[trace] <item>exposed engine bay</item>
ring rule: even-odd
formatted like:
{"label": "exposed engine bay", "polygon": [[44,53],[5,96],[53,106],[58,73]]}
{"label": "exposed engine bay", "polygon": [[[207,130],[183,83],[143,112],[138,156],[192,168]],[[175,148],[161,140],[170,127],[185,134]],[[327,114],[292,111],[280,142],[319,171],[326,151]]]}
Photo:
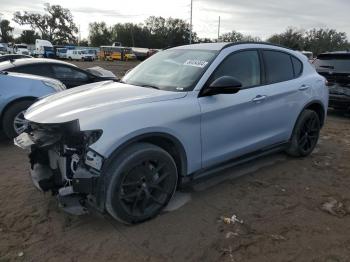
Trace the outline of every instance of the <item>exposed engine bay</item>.
{"label": "exposed engine bay", "polygon": [[96,205],[96,196],[98,195],[99,181],[103,161],[103,157],[89,148],[89,146],[98,140],[102,134],[102,130],[80,131],[78,120],[66,123],[58,124],[40,124],[32,122],[28,124],[27,130],[15,139],[15,144],[21,148],[29,150],[30,165],[30,171],[33,182],[36,187],[44,192],[51,191],[53,195],[57,196],[62,206],[67,212],[75,214],[82,214],[86,212],[86,207],[87,201],[91,204]]}

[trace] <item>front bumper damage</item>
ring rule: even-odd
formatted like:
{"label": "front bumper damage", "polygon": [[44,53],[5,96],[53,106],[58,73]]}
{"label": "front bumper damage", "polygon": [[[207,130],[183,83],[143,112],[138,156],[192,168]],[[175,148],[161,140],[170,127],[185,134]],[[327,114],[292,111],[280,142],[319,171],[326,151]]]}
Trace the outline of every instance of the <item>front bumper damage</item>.
{"label": "front bumper damage", "polygon": [[102,156],[90,149],[89,146],[98,140],[103,131],[98,130],[80,132],[78,123],[74,122],[55,125],[51,124],[45,124],[29,123],[28,129],[14,140],[15,144],[20,147],[29,151],[30,167],[30,174],[34,185],[40,190],[44,192],[51,191],[53,195],[57,196],[60,206],[67,212],[72,214],[79,215],[87,213],[89,207],[94,207],[103,212],[104,203],[103,194],[103,179],[101,179],[101,172],[104,160]]}

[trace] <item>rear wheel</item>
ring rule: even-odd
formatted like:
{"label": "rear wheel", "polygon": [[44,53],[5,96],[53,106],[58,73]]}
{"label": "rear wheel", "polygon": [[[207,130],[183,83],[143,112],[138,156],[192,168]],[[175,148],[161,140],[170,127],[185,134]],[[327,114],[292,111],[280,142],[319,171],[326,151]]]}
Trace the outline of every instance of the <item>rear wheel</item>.
{"label": "rear wheel", "polygon": [[24,115],[24,114],[27,109],[33,102],[34,101],[30,101],[26,100],[27,101],[21,101],[17,102],[9,107],[5,112],[3,118],[2,124],[3,130],[6,136],[11,139],[17,136],[25,130],[27,121],[25,120]]}
{"label": "rear wheel", "polygon": [[295,126],[292,136],[290,145],[286,152],[292,156],[299,157],[303,157],[309,155],[314,149],[318,141],[320,130],[320,121],[318,115],[315,111],[309,110],[304,110],[299,117]]}
{"label": "rear wheel", "polygon": [[157,215],[168,203],[175,191],[178,177],[176,165],[172,157],[166,151],[159,147],[148,143],[140,143],[131,146],[120,155],[116,159],[112,165],[108,168],[107,173],[109,177],[109,181],[106,198],[106,208],[110,215],[121,222],[128,223],[138,223],[149,219]]}

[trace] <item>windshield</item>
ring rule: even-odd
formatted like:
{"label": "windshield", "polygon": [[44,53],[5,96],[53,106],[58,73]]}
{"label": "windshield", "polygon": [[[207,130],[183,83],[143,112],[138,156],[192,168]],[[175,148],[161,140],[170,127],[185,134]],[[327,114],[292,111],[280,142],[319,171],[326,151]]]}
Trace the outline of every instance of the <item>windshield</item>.
{"label": "windshield", "polygon": [[126,75],[122,80],[122,82],[133,85],[152,87],[163,90],[174,91],[191,91],[199,79],[215,56],[218,51],[186,49],[172,49],[160,52],[146,60]]}
{"label": "windshield", "polygon": [[16,48],[20,49],[18,48],[27,49],[27,46],[25,45],[16,45]]}
{"label": "windshield", "polygon": [[53,47],[44,46],[44,51],[53,51]]}
{"label": "windshield", "polygon": [[325,70],[329,71],[330,70],[338,72],[346,72],[346,73],[350,72],[350,52],[349,54],[343,53],[345,54],[322,54],[318,56],[314,63],[314,66],[315,64],[317,70]]}

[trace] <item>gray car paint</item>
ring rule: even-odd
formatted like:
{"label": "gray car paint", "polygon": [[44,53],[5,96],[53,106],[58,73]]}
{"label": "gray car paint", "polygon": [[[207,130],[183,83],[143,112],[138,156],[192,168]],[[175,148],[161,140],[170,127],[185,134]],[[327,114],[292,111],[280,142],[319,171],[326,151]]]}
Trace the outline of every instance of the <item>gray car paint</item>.
{"label": "gray car paint", "polygon": [[[226,43],[218,43],[176,47],[187,49],[208,49],[221,51],[198,82],[193,91],[189,92],[171,92],[108,82],[92,84],[63,92],[47,98],[32,106],[25,116],[28,120],[43,123],[60,123],[78,119],[82,130],[103,129],[102,137],[90,147],[103,156],[107,158],[122,144],[136,136],[154,132],[168,134],[177,139],[184,147],[187,158],[187,173],[192,173],[200,169],[236,156],[251,152],[276,143],[289,141],[295,123],[300,112],[310,101],[319,101],[326,109],[328,104],[328,91],[325,86],[323,77],[317,74],[304,56],[297,52],[274,46],[259,44],[246,44],[236,45],[220,50]],[[253,48],[264,48],[284,51],[298,57],[304,65],[304,74],[296,79],[284,82],[247,89],[231,95],[226,94],[209,97],[198,97],[199,92],[215,69],[223,60],[226,56],[235,51]],[[259,103],[251,101],[259,94],[266,96],[265,100]],[[309,88],[303,89],[303,85]]]}

